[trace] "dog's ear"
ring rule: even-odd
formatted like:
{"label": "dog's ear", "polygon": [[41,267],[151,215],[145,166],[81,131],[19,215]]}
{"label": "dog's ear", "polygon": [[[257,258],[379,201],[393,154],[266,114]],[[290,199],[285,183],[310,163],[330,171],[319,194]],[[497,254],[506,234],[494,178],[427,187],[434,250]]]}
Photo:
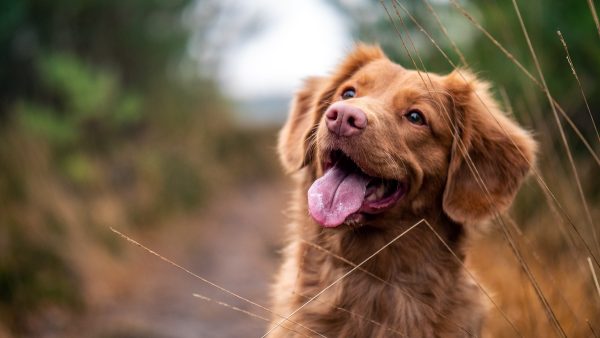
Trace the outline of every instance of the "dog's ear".
{"label": "dog's ear", "polygon": [[319,77],[311,77],[306,80],[302,89],[297,92],[291,104],[290,112],[287,121],[279,133],[278,150],[281,161],[286,171],[291,172],[297,170],[308,163],[310,154],[307,149],[307,144],[310,132],[314,125],[314,119],[313,115],[316,108],[319,96],[323,89],[326,79]]}
{"label": "dog's ear", "polygon": [[290,174],[311,162],[312,156],[309,143],[316,131],[316,127],[320,120],[323,113],[332,102],[333,98],[339,86],[365,65],[374,60],[386,57],[380,47],[360,44],[344,59],[333,74],[329,78],[317,77],[311,77],[306,80],[302,89],[297,92],[292,102],[288,119],[279,134],[278,151],[284,167]]}
{"label": "dog's ear", "polygon": [[522,181],[526,176],[535,160],[536,144],[532,137],[501,111],[489,91],[489,84],[479,80],[467,70],[458,70],[445,77],[445,85],[454,102],[454,116],[453,120],[454,138],[447,180],[443,198],[443,208],[446,214],[456,222],[467,223],[482,221],[506,209],[511,203]]}

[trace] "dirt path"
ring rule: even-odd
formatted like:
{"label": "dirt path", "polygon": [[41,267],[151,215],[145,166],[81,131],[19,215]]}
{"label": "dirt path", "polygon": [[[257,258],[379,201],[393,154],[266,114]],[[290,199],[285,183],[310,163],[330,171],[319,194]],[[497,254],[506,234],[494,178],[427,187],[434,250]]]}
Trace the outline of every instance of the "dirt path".
{"label": "dirt path", "polygon": [[[260,304],[269,305],[268,286],[277,266],[278,252],[281,243],[285,218],[282,212],[285,206],[286,186],[270,183],[243,188],[223,194],[204,211],[172,224],[161,226],[149,236],[140,239],[144,244],[201,276]],[[229,296],[134,246],[123,263],[127,265],[126,277],[129,281],[116,298],[110,299],[90,309],[82,326],[95,337],[260,337],[268,323],[217,304],[193,297],[193,292],[266,317],[270,314],[233,297]]]}

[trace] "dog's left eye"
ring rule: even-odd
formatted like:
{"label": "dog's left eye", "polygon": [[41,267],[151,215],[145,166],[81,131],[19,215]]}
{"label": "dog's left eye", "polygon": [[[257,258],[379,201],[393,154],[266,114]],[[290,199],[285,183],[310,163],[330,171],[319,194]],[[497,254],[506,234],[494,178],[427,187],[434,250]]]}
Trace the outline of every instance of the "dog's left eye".
{"label": "dog's left eye", "polygon": [[356,92],[354,88],[348,88],[344,90],[342,94],[342,99],[348,99],[353,98],[356,96]]}
{"label": "dog's left eye", "polygon": [[426,123],[425,119],[420,111],[416,110],[411,110],[405,115],[409,122],[410,122],[417,125],[425,125]]}

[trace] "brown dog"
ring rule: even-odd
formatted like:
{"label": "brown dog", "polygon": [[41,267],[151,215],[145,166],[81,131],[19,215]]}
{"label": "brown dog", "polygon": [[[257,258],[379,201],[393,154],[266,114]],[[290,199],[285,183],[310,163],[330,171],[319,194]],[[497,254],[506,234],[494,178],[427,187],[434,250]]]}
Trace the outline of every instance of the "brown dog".
{"label": "brown dog", "polygon": [[[508,208],[533,161],[536,145],[529,135],[501,112],[488,91],[488,85],[463,69],[445,76],[408,70],[391,62],[378,47],[359,45],[329,78],[309,78],[293,100],[289,119],[280,134],[279,152],[286,171],[296,173],[297,185],[290,242],[284,253],[284,262],[274,288],[275,314],[288,315],[394,238],[422,219],[426,220],[461,259],[465,258],[465,237],[474,225]],[[274,318],[271,336],[384,337],[390,336],[427,337],[479,336],[484,312],[480,292],[455,258],[427,225],[423,222],[296,313],[278,328],[280,317]]]}

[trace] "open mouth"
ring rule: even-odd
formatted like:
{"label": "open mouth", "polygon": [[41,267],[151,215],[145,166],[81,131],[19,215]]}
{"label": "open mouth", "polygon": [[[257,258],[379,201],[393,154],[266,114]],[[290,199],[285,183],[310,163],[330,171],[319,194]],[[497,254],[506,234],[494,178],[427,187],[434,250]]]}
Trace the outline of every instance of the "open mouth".
{"label": "open mouth", "polygon": [[341,225],[348,219],[355,219],[360,213],[373,214],[381,212],[395,204],[407,191],[406,183],[396,180],[392,180],[369,176],[354,162],[340,150],[332,151],[324,164],[324,175],[313,183],[308,192],[308,203],[310,215],[320,224],[325,227],[335,227]]}

